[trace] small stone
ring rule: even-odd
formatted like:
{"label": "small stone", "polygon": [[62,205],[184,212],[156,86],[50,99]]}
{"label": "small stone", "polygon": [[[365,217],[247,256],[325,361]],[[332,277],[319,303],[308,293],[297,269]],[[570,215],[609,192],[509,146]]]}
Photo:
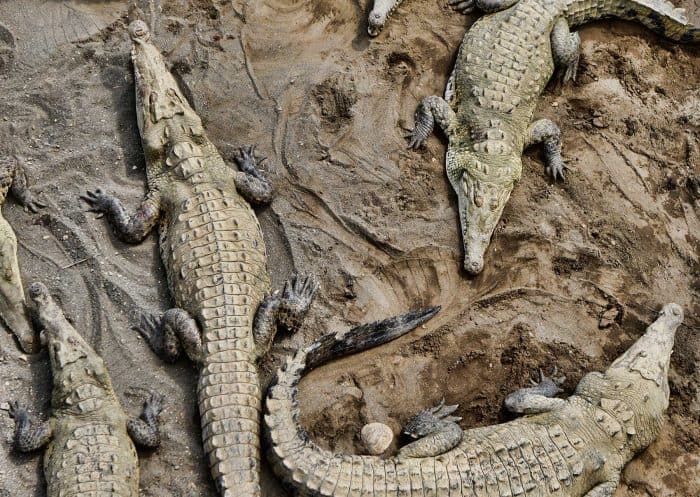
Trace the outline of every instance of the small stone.
{"label": "small stone", "polygon": [[593,119],[592,123],[595,127],[600,128],[607,128],[608,124],[600,117],[597,117]]}
{"label": "small stone", "polygon": [[366,449],[372,455],[379,455],[385,452],[392,443],[394,436],[393,432],[390,427],[382,423],[374,422],[364,426],[361,431],[361,438]]}

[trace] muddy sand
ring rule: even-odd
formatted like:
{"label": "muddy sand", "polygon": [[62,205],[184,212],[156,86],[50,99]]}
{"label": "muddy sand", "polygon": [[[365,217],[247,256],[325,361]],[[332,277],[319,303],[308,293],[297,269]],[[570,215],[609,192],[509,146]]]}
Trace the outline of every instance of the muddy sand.
{"label": "muddy sand", "polygon": [[[421,152],[408,151],[404,135],[412,126],[415,106],[423,96],[442,93],[463,33],[474,19],[453,14],[442,0],[406,0],[379,38],[370,41],[365,34],[368,0],[156,1],[137,3],[213,141],[228,155],[237,145],[254,144],[270,159],[266,170],[279,192],[271,206],[258,210],[268,245],[270,268],[277,289],[294,272],[316,274],[322,286],[302,333],[279,337],[265,369],[270,373],[281,356],[324,333],[431,304],[441,304],[444,310],[427,325],[390,345],[331,364],[310,374],[302,384],[301,404],[304,424],[318,443],[338,451],[359,452],[359,430],[365,422],[382,421],[397,430],[417,411],[441,400],[458,404],[463,427],[485,425],[509,419],[500,406],[507,392],[526,384],[537,368],[558,366],[570,391],[585,372],[603,368],[642,333],[664,303],[675,300],[687,310],[672,361],[669,421],[655,444],[625,468],[617,497],[694,497],[700,494],[700,264],[700,49],[677,46],[634,24],[616,21],[591,24],[581,30],[583,56],[576,84],[548,87],[535,115],[552,119],[562,127],[567,180],[553,184],[545,175],[540,153],[526,153],[523,177],[504,212],[480,276],[469,280],[460,268],[462,253],[454,197],[443,171],[445,140],[435,135]],[[161,364],[131,327],[142,311],[159,312],[171,306],[154,235],[137,247],[122,243],[77,198],[82,191],[101,186],[134,207],[145,190],[144,163],[135,118],[127,1],[0,1],[0,153],[24,155],[34,188],[50,206],[37,214],[26,213],[11,199],[2,209],[17,232],[24,281],[43,280],[57,297],[70,318],[105,359],[126,410],[136,414],[149,388],[167,393],[163,445],[157,452],[141,454],[143,496],[215,496],[203,458],[194,396],[196,371],[189,363]],[[47,355],[20,354],[8,332],[0,332],[0,407],[17,398],[45,417],[50,405]],[[39,457],[11,454],[12,420],[0,410],[0,495],[44,495]],[[262,481],[266,497],[285,495],[267,467]],[[699,0],[683,0],[691,18],[700,23]]]}

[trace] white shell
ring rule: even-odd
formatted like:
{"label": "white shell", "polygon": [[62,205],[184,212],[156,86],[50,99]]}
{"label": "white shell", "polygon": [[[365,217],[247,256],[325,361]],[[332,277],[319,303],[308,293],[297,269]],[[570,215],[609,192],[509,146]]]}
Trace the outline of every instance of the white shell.
{"label": "white shell", "polygon": [[393,432],[390,427],[382,423],[374,422],[365,425],[361,431],[361,438],[366,449],[372,455],[379,455],[385,452],[392,443],[394,436]]}

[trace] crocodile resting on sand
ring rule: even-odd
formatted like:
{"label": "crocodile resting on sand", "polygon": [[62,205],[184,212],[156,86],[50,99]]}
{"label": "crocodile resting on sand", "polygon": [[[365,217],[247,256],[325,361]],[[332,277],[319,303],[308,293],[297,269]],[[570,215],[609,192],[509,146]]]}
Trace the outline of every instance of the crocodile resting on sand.
{"label": "crocodile resting on sand", "polygon": [[[506,423],[462,431],[450,415],[455,406],[442,407],[422,412],[407,425],[406,432],[419,439],[403,447],[395,457],[384,457],[335,454],[318,447],[298,423],[297,386],[302,373],[335,355],[330,349],[313,346],[301,350],[278,372],[277,381],[268,393],[265,436],[270,440],[269,457],[277,474],[301,495],[339,497],[371,496],[376,497],[507,497],[520,495],[536,497],[611,497],[615,491],[624,465],[653,441],[660,431],[669,402],[668,373],[675,332],[683,318],[682,308],[675,304],[668,304],[642,337],[603,373],[593,372],[583,377],[572,396],[566,399],[552,398],[560,389],[548,378],[538,386],[513,393],[506,401],[507,408],[527,415]],[[385,342],[373,335],[372,343]]]}
{"label": "crocodile resting on sand", "polygon": [[48,348],[53,379],[52,415],[49,421],[39,424],[17,401],[10,404],[10,414],[15,420],[14,446],[18,451],[27,452],[47,446],[44,458],[44,469],[48,497],[89,497],[94,496],[139,497],[139,477],[138,460],[133,441],[140,446],[152,448],[161,443],[157,423],[162,404],[162,397],[154,393],[145,404],[140,418],[128,420],[116,396],[103,361],[66,319],[42,283],[33,283],[29,289],[29,294],[44,330],[42,334]]}
{"label": "crocodile resting on sand", "polygon": [[293,278],[281,292],[266,296],[270,290],[265,245],[259,223],[248,201],[269,202],[272,195],[271,185],[258,171],[252,148],[242,149],[235,158],[241,171],[231,171],[206,135],[200,119],[188,103],[151,40],[148,28],[142,21],[133,21],[129,28],[133,43],[132,56],[136,78],[137,117],[147,164],[148,192],[135,214],[128,214],[119,200],[97,189],[83,197],[94,211],[106,213],[118,236],[129,242],[140,242],[159,221],[160,249],[171,292],[178,307],[167,311],[161,318],[145,317],[139,329],[155,351],[169,360],[177,359],[182,349],[199,367],[198,397],[204,448],[213,478],[222,496],[260,497],[259,428],[262,398],[258,361],[268,352],[278,324],[293,332],[298,328],[317,290],[317,284],[310,278]]}
{"label": "crocodile resting on sand", "polygon": [[[569,31],[569,27],[608,17],[637,21],[663,36],[683,43],[700,43],[700,29],[689,24],[684,11],[663,0],[447,0],[454,9],[467,13],[476,7],[487,13],[473,24],[467,32],[459,50],[453,72],[448,82],[444,99],[434,96],[425,97],[416,112],[410,148],[418,148],[424,145],[436,122],[447,136],[446,171],[451,184],[456,193],[465,253],[464,267],[469,274],[478,274],[483,268],[484,254],[507,201],[522,172],[522,153],[527,146],[544,144],[546,168],[553,178],[563,177],[564,163],[561,156],[560,129],[549,119],[532,120],[537,99],[557,68],[561,70],[563,82],[575,78],[578,64],[579,35]],[[377,1],[369,21],[371,33],[377,33],[393,7],[391,2]]]}
{"label": "crocodile resting on sand", "polygon": [[[2,272],[0,279],[0,317],[17,339],[22,350],[28,353],[38,352],[38,343],[31,322],[27,316],[24,291],[19,270],[17,258],[17,240],[13,229],[0,212],[0,268]],[[0,205],[5,201],[10,191],[26,209],[36,213],[39,208],[45,207],[45,204],[37,200],[28,187],[26,175],[21,158],[16,157],[0,161]]]}

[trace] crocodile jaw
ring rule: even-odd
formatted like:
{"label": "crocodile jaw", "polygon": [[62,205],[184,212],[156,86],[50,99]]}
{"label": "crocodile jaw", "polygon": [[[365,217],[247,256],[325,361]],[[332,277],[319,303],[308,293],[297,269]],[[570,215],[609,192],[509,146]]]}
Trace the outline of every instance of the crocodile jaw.
{"label": "crocodile jaw", "polygon": [[482,271],[484,264],[484,256],[496,227],[514,186],[514,182],[508,182],[504,184],[480,181],[471,176],[469,172],[465,172],[455,189],[457,194],[461,229],[465,254],[464,265],[465,270],[471,275],[477,275]]}
{"label": "crocodile jaw", "polygon": [[368,33],[371,37],[375,37],[379,35],[389,17],[397,7],[401,4],[403,0],[376,0],[368,18]]}

